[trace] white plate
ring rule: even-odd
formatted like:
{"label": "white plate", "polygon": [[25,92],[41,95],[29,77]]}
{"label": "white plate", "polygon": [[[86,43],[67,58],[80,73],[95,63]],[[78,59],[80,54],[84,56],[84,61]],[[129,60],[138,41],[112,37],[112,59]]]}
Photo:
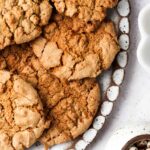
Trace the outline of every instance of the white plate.
{"label": "white plate", "polygon": [[130,141],[135,138],[138,137],[145,135],[150,135],[150,128],[149,124],[141,125],[139,124],[138,126],[137,124],[133,126],[127,126],[126,128],[122,129],[119,130],[115,132],[108,142],[106,146],[105,150],[123,150],[125,146],[128,142],[129,145],[129,141]]}
{"label": "white plate", "polygon": [[140,12],[138,20],[140,32],[141,34],[141,40],[140,42],[137,50],[137,54],[138,60],[141,65],[146,71],[150,73],[150,49],[149,51],[150,47],[150,23],[149,19],[150,11],[150,4],[148,5],[142,9],[142,11]]}

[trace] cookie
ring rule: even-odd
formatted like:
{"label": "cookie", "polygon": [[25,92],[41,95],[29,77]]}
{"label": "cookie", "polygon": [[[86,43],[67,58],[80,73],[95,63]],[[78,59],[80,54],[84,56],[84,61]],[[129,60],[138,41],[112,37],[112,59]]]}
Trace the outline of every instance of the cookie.
{"label": "cookie", "polygon": [[36,38],[41,34],[42,30],[41,28],[48,23],[49,20],[52,12],[52,8],[48,0],[1,0],[0,5],[0,50],[4,49],[7,46],[14,44],[14,43],[19,44],[23,43],[28,42]]}
{"label": "cookie", "polygon": [[87,22],[90,21],[94,21],[96,20],[101,21],[105,18],[106,14],[107,8],[111,8],[115,7],[118,1],[119,0],[52,0],[56,9],[60,14],[65,14],[63,15],[71,17],[76,16],[81,19]]}
{"label": "cookie", "polygon": [[5,70],[0,70],[0,149],[9,150],[24,150],[25,148],[29,148],[31,145],[35,143],[37,139],[41,136],[44,130],[49,126],[49,122],[45,122],[45,118],[43,112],[43,107],[35,89],[28,83],[26,82],[18,76],[11,73]]}
{"label": "cookie", "polygon": [[99,106],[100,93],[98,84],[91,79],[92,80],[84,80],[80,82],[71,82],[69,86],[71,87],[67,88],[69,95],[59,101],[59,103],[49,112],[49,116],[53,116],[52,126],[46,131],[44,133],[40,139],[40,142],[44,144],[46,148],[47,147],[50,147],[56,144],[58,144],[69,141],[74,139],[83,133],[88,129],[92,122],[95,116]]}
{"label": "cookie", "polygon": [[[44,68],[48,70],[54,75],[61,79],[73,80],[77,80],[89,77],[97,77],[103,70],[107,70],[111,65],[116,55],[120,49],[117,38],[117,33],[116,35],[114,24],[111,22],[103,22],[95,31],[91,32],[83,32],[82,27],[77,30],[81,29],[80,32],[76,32],[76,29],[75,25],[74,20],[69,19],[66,17],[64,18],[58,15],[56,18],[56,20],[47,26],[45,28],[44,36],[40,37],[31,43],[31,47],[32,47],[35,54],[39,59]],[[85,26],[85,30],[89,27]]]}
{"label": "cookie", "polygon": [[25,45],[23,46],[14,46],[10,47],[1,53],[0,58],[0,68],[6,68],[10,70],[19,74],[23,78],[30,83],[36,88],[43,103],[48,117],[53,118],[51,124],[53,125],[45,132],[40,140],[43,144],[47,146],[51,146],[57,144],[68,141],[75,138],[81,134],[90,126],[99,106],[100,100],[100,90],[97,82],[93,79],[84,79],[84,80],[68,82],[64,80],[61,80],[54,76],[41,65],[38,58],[34,54],[30,47]]}
{"label": "cookie", "polygon": [[67,95],[67,92],[64,91],[63,86],[63,81],[61,81],[57,78],[49,73],[48,72],[47,70],[43,68],[39,61],[32,51],[30,46],[25,44],[26,45],[14,46],[9,47],[0,53],[0,69],[6,69],[10,70],[15,73],[20,75],[23,79],[32,84],[33,87],[37,90],[40,97],[43,103],[44,107],[53,108],[59,101],[60,100]]}

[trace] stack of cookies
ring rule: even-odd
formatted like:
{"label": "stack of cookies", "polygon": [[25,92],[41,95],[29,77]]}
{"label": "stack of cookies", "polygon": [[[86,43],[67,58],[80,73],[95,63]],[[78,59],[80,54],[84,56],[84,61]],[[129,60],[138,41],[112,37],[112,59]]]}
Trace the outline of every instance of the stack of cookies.
{"label": "stack of cookies", "polygon": [[0,0],[0,150],[23,150],[29,147],[37,141],[39,141],[44,144],[46,149],[51,146],[72,140],[76,138],[87,130],[91,124],[100,104],[100,88],[96,80],[96,77],[109,68],[119,50],[118,42],[114,24],[112,22],[105,19],[107,10],[116,6],[118,0],[33,0]]}

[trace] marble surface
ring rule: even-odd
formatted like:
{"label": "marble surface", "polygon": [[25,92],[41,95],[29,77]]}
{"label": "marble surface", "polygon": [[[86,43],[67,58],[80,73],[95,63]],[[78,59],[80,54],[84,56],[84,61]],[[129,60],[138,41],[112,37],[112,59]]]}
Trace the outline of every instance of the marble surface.
{"label": "marble surface", "polygon": [[140,11],[146,4],[150,3],[150,0],[130,0],[131,5],[132,9],[131,8],[130,23],[131,27],[130,38],[131,46],[130,44],[129,55],[129,60],[127,68],[124,82],[121,88],[121,92],[119,97],[113,109],[113,111],[107,120],[107,121],[102,131],[98,133],[97,137],[96,138],[92,144],[86,149],[88,150],[105,150],[105,147],[109,139],[113,134],[116,131],[121,128],[123,128],[127,126],[146,124],[150,124],[150,74],[147,74],[144,69],[140,66],[137,60],[136,52],[138,43],[139,43],[140,37],[137,20],[138,19],[138,15]]}

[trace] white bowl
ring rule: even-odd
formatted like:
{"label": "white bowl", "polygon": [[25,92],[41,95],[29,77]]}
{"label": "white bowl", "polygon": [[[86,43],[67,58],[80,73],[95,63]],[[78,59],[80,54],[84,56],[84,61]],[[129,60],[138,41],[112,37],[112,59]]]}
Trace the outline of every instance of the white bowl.
{"label": "white bowl", "polygon": [[125,129],[121,129],[114,133],[115,134],[111,137],[106,146],[106,149],[104,150],[124,150],[124,149],[128,144],[129,143],[134,139],[140,139],[142,136],[142,139],[146,139],[146,138],[148,135],[150,139],[150,126],[148,125],[144,125],[146,126],[138,126],[126,127]]}
{"label": "white bowl", "polygon": [[140,33],[141,33],[141,40],[138,47],[137,52],[137,54],[138,60],[141,65],[146,71],[150,73],[150,19],[149,21],[150,13],[150,4],[148,5],[142,9],[139,15],[138,21]]}

